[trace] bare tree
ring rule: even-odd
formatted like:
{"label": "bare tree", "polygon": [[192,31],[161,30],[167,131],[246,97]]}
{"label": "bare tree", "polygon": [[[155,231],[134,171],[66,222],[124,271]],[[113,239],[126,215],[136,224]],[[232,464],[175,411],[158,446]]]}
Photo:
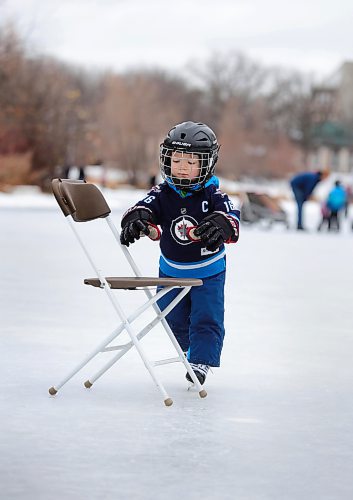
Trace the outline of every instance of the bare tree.
{"label": "bare tree", "polygon": [[135,184],[145,183],[151,172],[157,173],[158,146],[168,130],[176,123],[188,120],[204,121],[214,129],[223,148],[218,172],[233,178],[242,175],[281,175],[294,163],[290,158],[284,166],[285,155],[296,159],[298,144],[305,153],[310,146],[312,122],[311,98],[309,80],[301,74],[273,68],[266,68],[237,52],[213,53],[207,62],[188,65],[194,76],[192,84],[184,79],[162,71],[138,71],[121,74],[94,75],[50,58],[30,55],[23,41],[12,28],[0,29],[0,154],[27,152],[32,163],[32,181],[38,182],[53,175],[56,165],[85,164],[99,158],[127,171],[131,182]]}
{"label": "bare tree", "polygon": [[192,118],[195,111],[193,104],[197,105],[199,94],[189,90],[184,82],[161,72],[135,72],[124,75],[107,75],[105,79],[104,98],[101,109],[100,118],[102,137],[106,158],[114,161],[122,168],[128,171],[131,183],[137,184],[142,178],[144,182],[150,171],[155,170],[158,159],[158,146],[166,132],[176,123]]}

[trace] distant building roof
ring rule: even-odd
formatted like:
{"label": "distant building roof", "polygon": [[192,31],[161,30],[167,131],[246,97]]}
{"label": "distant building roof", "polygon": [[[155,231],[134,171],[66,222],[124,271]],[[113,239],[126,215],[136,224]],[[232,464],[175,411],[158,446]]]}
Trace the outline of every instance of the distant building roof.
{"label": "distant building roof", "polygon": [[323,87],[336,88],[341,86],[342,80],[353,75],[353,61],[346,61],[340,65],[332,74],[325,78],[322,82],[318,87]]}

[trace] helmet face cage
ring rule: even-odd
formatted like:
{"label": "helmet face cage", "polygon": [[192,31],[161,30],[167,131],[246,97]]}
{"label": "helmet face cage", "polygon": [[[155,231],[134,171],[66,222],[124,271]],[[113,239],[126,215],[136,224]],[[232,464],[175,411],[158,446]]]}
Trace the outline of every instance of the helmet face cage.
{"label": "helmet face cage", "polygon": [[[168,184],[185,191],[194,191],[202,188],[207,181],[213,174],[215,167],[215,157],[218,152],[218,148],[213,150],[208,150],[207,152],[197,151],[197,152],[190,150],[187,151],[165,146],[163,142],[160,146],[160,168],[162,177]],[[172,153],[179,152],[178,159],[179,159],[187,164],[187,159],[195,159],[199,160],[199,171],[197,176],[192,178],[177,177],[172,172],[171,163]]]}

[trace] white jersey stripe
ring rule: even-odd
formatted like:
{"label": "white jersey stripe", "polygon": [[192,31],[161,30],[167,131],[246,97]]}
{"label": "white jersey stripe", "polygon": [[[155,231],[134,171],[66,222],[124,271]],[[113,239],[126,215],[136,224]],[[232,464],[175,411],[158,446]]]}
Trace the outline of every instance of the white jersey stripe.
{"label": "white jersey stripe", "polygon": [[213,258],[209,259],[206,261],[195,264],[176,264],[170,261],[161,254],[161,258],[171,267],[182,270],[188,270],[197,269],[209,266],[211,264],[219,260],[225,256],[225,249],[222,249],[224,250],[219,253]]}

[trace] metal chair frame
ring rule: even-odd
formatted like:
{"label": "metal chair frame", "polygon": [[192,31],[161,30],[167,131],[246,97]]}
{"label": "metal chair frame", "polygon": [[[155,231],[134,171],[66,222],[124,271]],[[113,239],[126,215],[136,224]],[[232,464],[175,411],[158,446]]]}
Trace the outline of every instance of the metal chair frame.
{"label": "metal chair frame", "polygon": [[[143,277],[128,249],[120,243],[120,234],[110,216],[110,209],[101,191],[94,184],[89,184],[84,181],[75,181],[64,179],[54,179],[52,183],[54,195],[70,226],[97,277],[85,279],[84,283],[103,289],[112,305],[120,320],[120,324],[73,369],[57,384],[49,389],[49,394],[54,395],[77,373],[99,353],[118,351],[100,370],[83,383],[85,387],[89,388],[109,369],[131,349],[135,347],[149,373],[161,394],[165,405],[170,406],[174,403],[168,394],[155,370],[156,366],[177,362],[182,362],[190,376],[201,398],[207,397],[207,393],[200,384],[167,322],[165,317],[189,292],[192,286],[201,286],[203,281],[195,279],[155,278]],[[118,245],[121,249],[135,276],[126,278],[116,277],[111,278],[103,276],[93,259],[89,250],[75,226],[75,222],[85,222],[99,218],[104,218]],[[141,344],[142,339],[157,323],[161,323],[177,353],[176,357],[154,361],[150,361]],[[115,289],[143,289],[147,297],[147,301],[128,316],[125,313],[112,290]],[[138,332],[131,326],[133,322],[151,306],[154,310],[157,316]],[[156,303],[160,298],[176,288],[180,288],[180,292],[162,312]],[[110,344],[125,330],[131,339],[128,343],[115,345]],[[162,289],[153,295],[148,287],[162,285]]]}

